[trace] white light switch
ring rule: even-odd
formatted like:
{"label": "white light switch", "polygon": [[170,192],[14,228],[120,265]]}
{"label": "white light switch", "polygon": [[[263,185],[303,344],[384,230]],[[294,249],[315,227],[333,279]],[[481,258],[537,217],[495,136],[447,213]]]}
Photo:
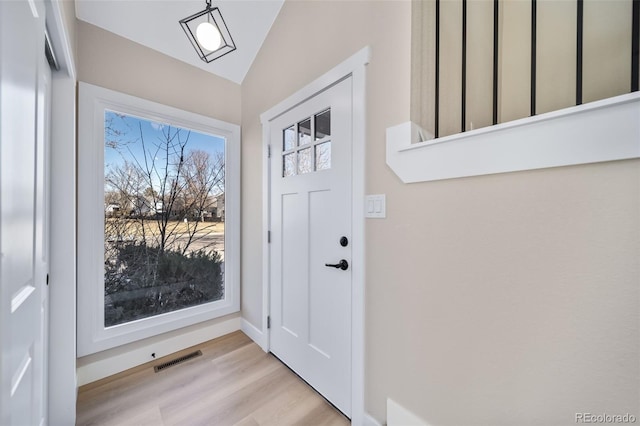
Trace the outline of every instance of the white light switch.
{"label": "white light switch", "polygon": [[375,195],[367,195],[365,201],[365,218],[386,218],[386,194],[377,194]]}

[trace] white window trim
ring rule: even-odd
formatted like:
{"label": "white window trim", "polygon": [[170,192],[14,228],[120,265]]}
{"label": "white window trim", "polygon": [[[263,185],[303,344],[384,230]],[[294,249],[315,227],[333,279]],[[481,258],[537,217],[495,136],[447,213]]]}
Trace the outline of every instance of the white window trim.
{"label": "white window trim", "polygon": [[[240,307],[240,284],[240,130],[239,126],[85,83],[79,82],[78,157],[78,310],[78,356],[83,356],[204,321],[239,311]],[[225,299],[107,328],[104,327],[104,272],[103,268],[104,244],[104,113],[108,109],[219,136],[226,140],[225,157]]]}
{"label": "white window trim", "polygon": [[387,163],[404,183],[422,182],[464,177],[610,161],[636,158],[640,158],[640,93],[636,92],[560,110],[441,138],[429,140],[427,133],[411,121],[387,129]]}

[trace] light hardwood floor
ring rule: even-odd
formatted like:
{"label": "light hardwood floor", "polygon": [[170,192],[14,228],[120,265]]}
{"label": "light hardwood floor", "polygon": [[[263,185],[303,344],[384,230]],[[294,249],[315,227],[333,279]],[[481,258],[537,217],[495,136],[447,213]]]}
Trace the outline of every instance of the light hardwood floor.
{"label": "light hardwood floor", "polygon": [[[77,425],[209,425],[213,426],[302,425],[349,425],[349,421],[302,380],[272,355],[265,353],[243,333],[239,331],[211,341],[80,388],[78,398]],[[155,373],[153,366],[198,349],[202,350],[203,356]]]}

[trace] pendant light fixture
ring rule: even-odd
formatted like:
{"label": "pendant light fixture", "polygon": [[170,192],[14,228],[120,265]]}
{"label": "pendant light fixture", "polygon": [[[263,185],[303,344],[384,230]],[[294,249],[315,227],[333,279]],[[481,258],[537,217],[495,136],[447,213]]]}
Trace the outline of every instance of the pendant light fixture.
{"label": "pendant light fixture", "polygon": [[206,0],[206,8],[199,12],[181,20],[179,22],[190,41],[201,59],[208,63],[225,55],[235,50],[236,46],[231,36],[224,20],[220,12],[219,8],[211,6],[211,0]]}

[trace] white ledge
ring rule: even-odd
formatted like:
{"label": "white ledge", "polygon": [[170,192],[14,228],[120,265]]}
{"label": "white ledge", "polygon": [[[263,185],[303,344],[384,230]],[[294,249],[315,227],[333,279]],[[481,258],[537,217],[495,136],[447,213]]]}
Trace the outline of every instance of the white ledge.
{"label": "white ledge", "polygon": [[636,158],[640,158],[640,92],[628,94],[467,132],[422,142],[426,132],[411,122],[388,128],[386,133],[387,163],[404,183],[411,183],[564,166]]}

